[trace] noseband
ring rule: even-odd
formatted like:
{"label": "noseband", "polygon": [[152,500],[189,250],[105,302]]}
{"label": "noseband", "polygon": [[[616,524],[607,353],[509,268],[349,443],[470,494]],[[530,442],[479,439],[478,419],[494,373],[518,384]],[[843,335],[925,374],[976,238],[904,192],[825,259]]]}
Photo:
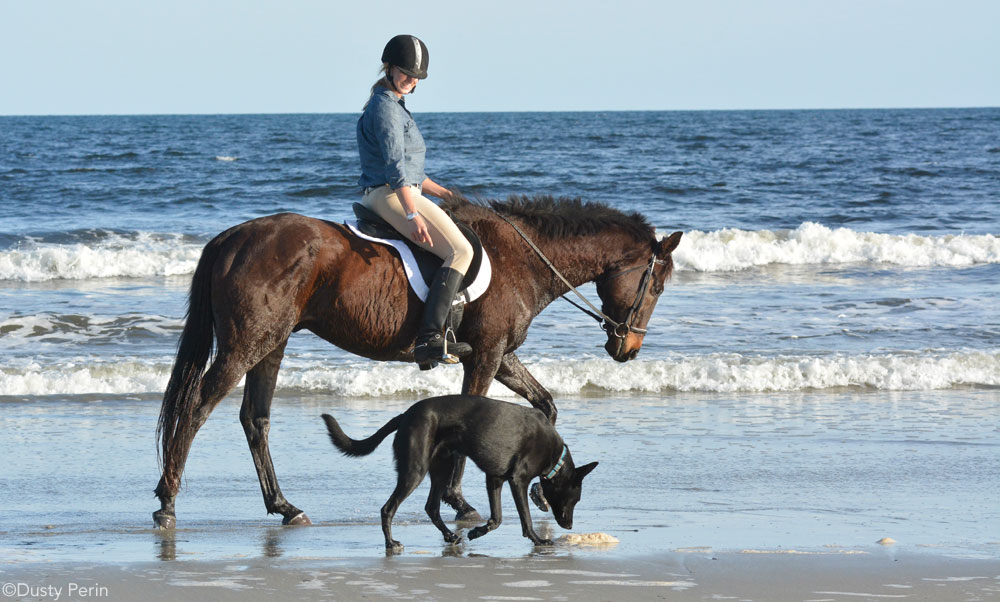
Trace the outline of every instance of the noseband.
{"label": "noseband", "polygon": [[514,229],[537,254],[555,275],[578,297],[591,309],[585,308],[563,295],[562,298],[599,322],[601,328],[619,340],[618,346],[620,351],[626,337],[630,332],[642,335],[647,334],[647,329],[635,327],[631,323],[636,313],[641,309],[643,300],[652,282],[652,274],[656,265],[664,265],[667,261],[659,259],[652,253],[647,266],[636,266],[600,278],[606,281],[612,280],[631,272],[641,269],[645,269],[644,273],[638,287],[636,296],[623,322],[619,322],[604,313],[594,305],[567,280],[524,232],[514,223],[501,214],[497,213],[499,217],[511,225]]}

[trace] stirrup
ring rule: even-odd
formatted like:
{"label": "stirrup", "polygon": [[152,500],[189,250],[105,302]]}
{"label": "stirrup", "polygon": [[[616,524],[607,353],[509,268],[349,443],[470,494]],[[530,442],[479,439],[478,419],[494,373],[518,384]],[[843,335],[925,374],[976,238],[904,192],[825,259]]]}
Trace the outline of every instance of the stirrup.
{"label": "stirrup", "polygon": [[424,362],[418,362],[418,365],[421,370],[430,370],[437,366],[439,363],[449,365],[453,365],[460,362],[460,358],[452,354],[445,352],[439,356],[431,358]]}
{"label": "stirrup", "polygon": [[445,330],[443,337],[443,345],[441,357],[441,363],[452,365],[460,362],[460,358],[456,355],[448,352],[449,341],[458,344],[453,330],[450,327]]}
{"label": "stirrup", "polygon": [[[414,358],[417,362],[421,370],[430,370],[439,363],[451,365],[459,363],[461,360],[460,356],[449,352],[449,335],[454,336],[449,329],[445,335],[437,335],[432,339],[416,346],[414,350]],[[424,352],[428,356],[417,360],[418,351],[421,347],[425,348]],[[458,345],[458,342],[452,342],[453,345]]]}

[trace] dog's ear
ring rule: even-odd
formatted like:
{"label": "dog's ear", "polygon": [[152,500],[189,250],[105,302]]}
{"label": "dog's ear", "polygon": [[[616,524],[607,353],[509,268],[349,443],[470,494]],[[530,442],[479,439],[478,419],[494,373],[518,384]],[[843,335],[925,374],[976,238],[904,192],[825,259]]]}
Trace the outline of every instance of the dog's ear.
{"label": "dog's ear", "polygon": [[588,464],[575,468],[574,474],[574,478],[578,481],[582,481],[587,475],[597,467],[598,462],[593,462]]}

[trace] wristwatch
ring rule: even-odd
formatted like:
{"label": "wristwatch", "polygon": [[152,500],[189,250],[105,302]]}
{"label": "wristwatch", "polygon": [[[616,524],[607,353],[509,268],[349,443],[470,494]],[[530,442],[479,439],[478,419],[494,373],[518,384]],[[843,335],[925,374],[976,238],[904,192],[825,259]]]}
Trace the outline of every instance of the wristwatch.
{"label": "wristwatch", "polygon": [[410,221],[414,220],[419,214],[418,212],[414,212],[410,213],[406,213],[406,219]]}

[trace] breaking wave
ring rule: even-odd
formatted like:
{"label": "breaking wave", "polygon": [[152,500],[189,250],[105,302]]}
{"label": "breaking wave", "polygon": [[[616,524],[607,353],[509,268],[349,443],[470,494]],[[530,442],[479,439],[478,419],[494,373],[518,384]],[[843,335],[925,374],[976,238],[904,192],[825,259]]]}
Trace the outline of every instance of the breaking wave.
{"label": "breaking wave", "polygon": [[[977,264],[1000,263],[1000,236],[958,234],[934,236],[884,234],[856,231],[845,228],[832,229],[816,223],[805,223],[793,230],[767,230],[751,231],[726,229],[710,232],[688,231],[674,255],[678,269],[705,272],[735,271],[773,264],[847,264],[864,263],[919,267],[963,267]],[[66,243],[42,241],[27,237],[0,251],[0,280],[31,282],[65,279],[121,278],[184,275],[193,273],[205,242],[183,235],[140,232],[129,234],[112,233],[92,241]]]}
{"label": "breaking wave", "polygon": [[845,264],[864,263],[919,267],[957,267],[1000,262],[1000,237],[991,234],[979,235],[956,234],[935,236],[885,234],[855,231],[847,228],[832,229],[817,223],[806,222],[794,230],[766,230],[752,231],[726,229],[710,232],[691,231],[686,233],[674,256],[677,268],[708,272],[733,271],[774,264]]}
{"label": "breaking wave", "polygon": [[[838,389],[893,391],[934,390],[967,387],[1000,387],[1000,350],[992,351],[936,352],[932,351],[858,355],[756,357],[737,354],[718,354],[616,363],[607,359],[545,360],[529,364],[528,368],[552,393],[559,395],[590,394],[668,394],[678,392],[787,392]],[[169,359],[153,361],[80,358],[69,361],[41,364],[29,359],[0,366],[0,396],[30,396],[108,394],[117,395],[160,394],[165,387],[171,367]],[[324,362],[287,358],[278,379],[278,391],[304,391],[344,397],[421,397],[451,393],[461,388],[461,369],[421,371],[411,364],[366,362]],[[495,382],[490,395],[502,397],[514,395]]]}
{"label": "breaking wave", "polygon": [[164,276],[192,274],[205,244],[179,234],[160,234],[140,232],[131,234],[109,233],[90,241],[65,243],[41,241],[28,237],[19,241],[11,248],[0,251],[0,279],[25,282],[38,282],[60,279],[79,280],[83,279]]}

